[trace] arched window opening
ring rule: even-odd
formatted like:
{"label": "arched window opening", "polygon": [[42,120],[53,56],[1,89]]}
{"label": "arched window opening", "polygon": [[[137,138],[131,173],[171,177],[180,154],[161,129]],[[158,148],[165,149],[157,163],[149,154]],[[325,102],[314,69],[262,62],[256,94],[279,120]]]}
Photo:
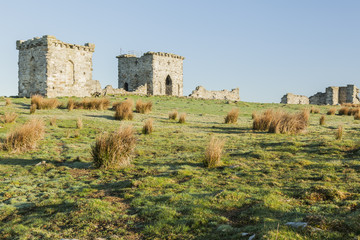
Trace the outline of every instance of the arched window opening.
{"label": "arched window opening", "polygon": [[69,61],[67,61],[66,69],[67,81],[70,84],[74,84],[76,83],[75,79],[74,64],[70,59]]}
{"label": "arched window opening", "polygon": [[172,95],[172,88],[173,88],[172,84],[172,80],[170,76],[168,75],[165,82],[166,86],[166,89],[165,94],[168,95]]}
{"label": "arched window opening", "polygon": [[125,91],[129,91],[128,84],[126,81],[124,84],[124,89]]}

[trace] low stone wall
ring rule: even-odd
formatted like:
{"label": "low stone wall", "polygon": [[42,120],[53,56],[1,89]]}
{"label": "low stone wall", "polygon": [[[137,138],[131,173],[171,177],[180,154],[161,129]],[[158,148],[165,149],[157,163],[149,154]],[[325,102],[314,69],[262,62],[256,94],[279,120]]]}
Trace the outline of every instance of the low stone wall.
{"label": "low stone wall", "polygon": [[226,90],[216,91],[210,91],[206,90],[203,86],[199,86],[188,96],[193,98],[212,99],[227,100],[236,101],[240,101],[239,92],[239,88],[232,89],[231,91]]}
{"label": "low stone wall", "polygon": [[309,98],[305,96],[301,95],[297,95],[290,93],[288,93],[281,98],[281,103],[284,104],[309,104]]}
{"label": "low stone wall", "polygon": [[147,93],[147,84],[139,86],[135,91],[128,92],[122,88],[120,88],[114,89],[111,85],[107,85],[101,92],[103,96],[110,95],[146,95]]}

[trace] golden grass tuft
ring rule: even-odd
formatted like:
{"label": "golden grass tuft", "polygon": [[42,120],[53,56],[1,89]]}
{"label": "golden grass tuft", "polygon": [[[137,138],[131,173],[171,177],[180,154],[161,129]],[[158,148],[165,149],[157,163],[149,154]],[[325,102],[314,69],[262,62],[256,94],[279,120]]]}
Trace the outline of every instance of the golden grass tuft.
{"label": "golden grass tuft", "polygon": [[83,123],[81,118],[78,118],[76,124],[76,128],[78,129],[82,129],[83,127]]}
{"label": "golden grass tuft", "polygon": [[186,113],[182,113],[181,115],[180,113],[179,120],[178,122],[182,124],[186,123]]}
{"label": "golden grass tuft", "polygon": [[205,166],[206,167],[211,168],[216,167],[221,165],[221,158],[223,150],[223,148],[225,144],[225,140],[217,138],[216,138],[213,136],[212,136],[208,145],[205,151],[205,156],[203,162]]}
{"label": "golden grass tuft", "polygon": [[350,111],[349,107],[343,107],[339,109],[338,112],[339,115],[348,115],[349,111]]}
{"label": "golden grass tuft", "polygon": [[37,106],[36,104],[31,104],[30,109],[30,114],[34,114],[36,112]]}
{"label": "golden grass tuft", "polygon": [[325,117],[326,116],[322,115],[319,120],[319,124],[321,125],[325,125]]}
{"label": "golden grass tuft", "polygon": [[95,168],[114,169],[126,167],[130,165],[131,160],[136,144],[136,140],[134,134],[133,128],[130,126],[121,128],[115,132],[111,133],[106,133],[97,137],[95,144],[92,147],[92,155]]}
{"label": "golden grass tuft", "polygon": [[341,140],[343,138],[344,130],[343,126],[339,125],[341,126],[338,126],[338,128],[335,134],[335,138],[338,140]]}
{"label": "golden grass tuft", "polygon": [[327,113],[327,115],[335,115],[336,113],[336,108],[330,108]]}
{"label": "golden grass tuft", "polygon": [[172,120],[176,120],[178,116],[178,112],[175,110],[173,110],[173,111],[169,113],[169,119]]}
{"label": "golden grass tuft", "polygon": [[8,151],[17,152],[24,152],[36,148],[38,142],[43,136],[45,131],[45,127],[43,121],[38,119],[33,119],[8,134],[3,144],[3,149]]}
{"label": "golden grass tuft", "polygon": [[229,112],[228,113],[225,118],[225,123],[227,124],[236,123],[238,119],[239,114],[239,110],[238,108],[234,108]]}
{"label": "golden grass tuft", "polygon": [[78,109],[97,110],[105,110],[109,107],[110,103],[109,99],[107,98],[85,98],[80,101],[74,101],[73,99],[69,99],[67,105],[67,109],[70,111],[74,109]]}
{"label": "golden grass tuft", "polygon": [[52,117],[51,119],[50,117],[50,126],[56,127],[57,125],[57,118],[56,117]]}
{"label": "golden grass tuft", "polygon": [[152,110],[152,105],[153,105],[151,101],[147,102],[143,102],[142,100],[138,99],[136,102],[136,108],[135,106],[136,112],[144,114],[150,113]]}
{"label": "golden grass tuft", "polygon": [[319,112],[321,111],[317,108],[313,106],[312,106],[310,110],[310,113],[315,114],[321,113]]}
{"label": "golden grass tuft", "polygon": [[133,118],[133,104],[134,104],[132,100],[130,99],[128,99],[116,105],[115,112],[115,119],[118,120],[132,120]]}
{"label": "golden grass tuft", "polygon": [[268,130],[272,121],[276,114],[276,113],[274,110],[270,109],[266,110],[266,111],[259,115],[255,113],[253,113],[253,130],[265,131],[269,131]]}
{"label": "golden grass tuft", "polygon": [[7,98],[5,100],[5,106],[8,106],[12,104],[12,103],[11,99]]}
{"label": "golden grass tuft", "polygon": [[72,111],[75,107],[75,101],[73,99],[69,99],[67,105],[67,107],[68,111]]}
{"label": "golden grass tuft", "polygon": [[60,104],[60,102],[56,99],[52,98],[46,99],[48,98],[43,98],[43,96],[39,95],[33,95],[31,98],[31,105],[35,104],[36,105],[36,109],[53,109],[57,108]]}
{"label": "golden grass tuft", "polygon": [[11,123],[15,122],[16,118],[17,119],[18,116],[19,115],[13,112],[8,112],[10,113],[5,113],[4,115],[0,117],[0,119],[2,123]]}
{"label": "golden grass tuft", "polygon": [[255,119],[257,116],[256,112],[253,112],[252,115],[252,119]]}
{"label": "golden grass tuft", "polygon": [[144,124],[142,131],[143,134],[151,134],[153,131],[153,119],[147,119]]}
{"label": "golden grass tuft", "polygon": [[354,120],[360,120],[360,113],[356,113],[354,116]]}

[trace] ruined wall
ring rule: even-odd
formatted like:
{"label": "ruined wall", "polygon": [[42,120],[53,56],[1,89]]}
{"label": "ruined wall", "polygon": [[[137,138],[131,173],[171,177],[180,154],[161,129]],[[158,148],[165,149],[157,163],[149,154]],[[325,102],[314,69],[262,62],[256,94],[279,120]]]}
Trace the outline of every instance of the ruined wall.
{"label": "ruined wall", "polygon": [[281,98],[281,103],[284,104],[309,104],[309,98],[305,96],[301,95],[295,95],[291,93],[288,93]]}
{"label": "ruined wall", "polygon": [[48,97],[71,96],[85,97],[96,91],[101,90],[100,83],[92,79],[92,56],[95,46],[94,44],[86,43],[85,46],[65,43],[57,39],[53,36],[46,35],[41,38],[36,38],[25,41],[17,41],[17,48],[19,51],[19,96],[29,97],[34,94],[38,93]]}
{"label": "ruined wall", "polygon": [[117,56],[118,60],[118,87],[130,91],[134,91],[141,86],[147,85],[147,94],[158,95],[168,95],[183,96],[183,57],[177,55],[166,53],[152,52],[148,52],[139,58],[133,55],[128,55],[128,54]]}
{"label": "ruined wall", "polygon": [[114,89],[111,85],[107,85],[101,92],[103,96],[112,95],[146,95],[147,93],[147,84],[139,86],[136,90],[130,92],[125,90],[126,89],[120,88]]}
{"label": "ruined wall", "polygon": [[345,87],[327,87],[325,93],[319,92],[309,98],[310,100],[310,104],[323,105],[334,105],[346,103],[351,103],[358,104],[360,103],[358,95],[359,91],[359,90],[356,86],[352,85],[348,85]]}
{"label": "ruined wall", "polygon": [[231,91],[226,90],[218,91],[209,91],[204,88],[205,87],[199,86],[189,95],[189,97],[207,99],[214,99],[225,100],[240,101],[239,92],[239,88],[232,89]]}

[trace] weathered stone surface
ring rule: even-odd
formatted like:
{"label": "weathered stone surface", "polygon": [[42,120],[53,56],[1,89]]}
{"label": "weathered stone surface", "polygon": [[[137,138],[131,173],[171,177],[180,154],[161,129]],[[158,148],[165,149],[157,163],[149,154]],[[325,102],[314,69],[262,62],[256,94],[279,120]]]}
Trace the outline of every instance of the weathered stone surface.
{"label": "weathered stone surface", "polygon": [[226,90],[216,91],[210,91],[206,90],[203,86],[198,86],[189,96],[189,97],[207,99],[214,99],[225,100],[238,101],[240,100],[239,93],[239,88],[232,89],[231,91]]}
{"label": "weathered stone surface", "polygon": [[19,51],[19,91],[18,95],[22,97],[29,97],[34,94],[39,94],[50,97],[71,96],[76,96],[81,97],[90,96],[92,92],[101,91],[101,87],[99,82],[92,79],[92,55],[94,51],[95,45],[87,42],[85,46],[65,43],[57,39],[53,36],[46,35],[40,38],[34,38],[26,41],[18,40],[16,46]]}
{"label": "weathered stone surface", "polygon": [[147,94],[147,84],[140,86],[133,91],[132,92],[126,91],[122,88],[114,89],[111,85],[107,85],[102,91],[102,95],[104,96],[109,95],[145,95]]}
{"label": "weathered stone surface", "polygon": [[140,86],[147,86],[146,94],[157,95],[166,95],[183,96],[183,63],[184,57],[173,54],[157,52],[148,52],[139,58],[133,55],[128,55],[128,54],[117,56],[118,60],[118,87],[124,89],[129,92],[139,91]]}
{"label": "weathered stone surface", "polygon": [[282,97],[281,102],[283,104],[309,104],[309,98],[305,96],[301,95],[295,95],[291,93],[288,93]]}

